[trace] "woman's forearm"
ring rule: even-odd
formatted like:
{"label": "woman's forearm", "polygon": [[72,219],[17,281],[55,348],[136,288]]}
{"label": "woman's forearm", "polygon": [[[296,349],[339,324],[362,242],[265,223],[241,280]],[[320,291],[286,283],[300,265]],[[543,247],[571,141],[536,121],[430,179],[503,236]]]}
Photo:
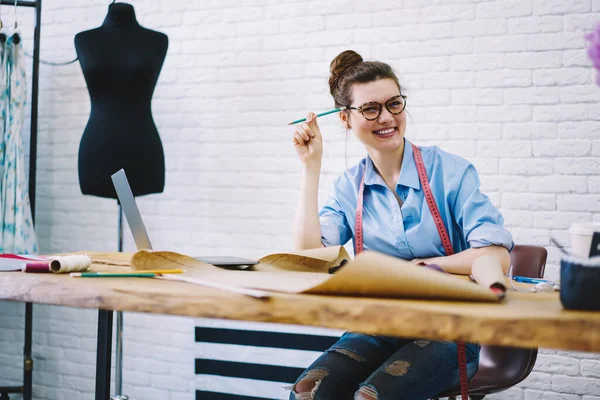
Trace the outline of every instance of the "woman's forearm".
{"label": "woman's forearm", "polygon": [[510,266],[510,258],[508,250],[502,246],[486,246],[488,247],[476,248],[472,248],[450,256],[429,258],[430,259],[421,260],[428,264],[437,264],[445,271],[449,273],[456,274],[467,275],[471,274],[471,267],[474,261],[479,257],[483,255],[490,255],[498,259],[505,275],[507,273]]}
{"label": "woman's forearm", "polygon": [[319,163],[305,166],[303,170],[300,194],[300,199],[296,216],[294,233],[295,243],[295,247],[299,250],[321,247],[321,231],[318,212],[318,190],[321,165]]}

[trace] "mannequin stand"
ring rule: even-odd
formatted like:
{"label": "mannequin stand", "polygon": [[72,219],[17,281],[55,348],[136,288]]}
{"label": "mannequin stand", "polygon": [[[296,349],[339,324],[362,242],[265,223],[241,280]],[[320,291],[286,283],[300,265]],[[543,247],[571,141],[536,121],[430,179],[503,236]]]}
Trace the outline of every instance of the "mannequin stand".
{"label": "mannequin stand", "polygon": [[[115,382],[115,395],[111,396],[111,400],[129,400],[128,396],[122,394],[122,381],[123,359],[123,312],[119,311],[116,314],[116,337]],[[121,205],[118,203],[119,208],[118,231],[118,251],[123,253],[123,214]]]}

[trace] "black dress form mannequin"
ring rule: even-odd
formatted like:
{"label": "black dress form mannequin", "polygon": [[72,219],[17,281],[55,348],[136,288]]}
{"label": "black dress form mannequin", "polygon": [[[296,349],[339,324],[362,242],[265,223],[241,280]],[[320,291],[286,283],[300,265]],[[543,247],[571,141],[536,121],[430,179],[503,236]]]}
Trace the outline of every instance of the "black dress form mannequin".
{"label": "black dress form mannequin", "polygon": [[163,192],[165,177],[164,154],[160,138],[152,117],[151,108],[151,99],[168,48],[168,39],[165,34],[143,28],[136,20],[134,9],[131,5],[123,3],[110,4],[108,13],[103,23],[99,28],[78,33],[75,37],[75,46],[90,95],[91,103],[91,114],[80,143],[78,165],[81,193],[110,198],[117,198],[112,184],[111,175],[123,167],[135,196]]}

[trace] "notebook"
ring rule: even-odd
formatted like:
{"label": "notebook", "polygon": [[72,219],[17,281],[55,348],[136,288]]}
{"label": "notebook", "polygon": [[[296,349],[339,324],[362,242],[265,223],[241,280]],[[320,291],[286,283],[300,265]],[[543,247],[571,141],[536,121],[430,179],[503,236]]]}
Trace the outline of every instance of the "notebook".
{"label": "notebook", "polygon": [[[133,236],[136,246],[138,250],[146,249],[151,250],[152,248],[151,242],[131,189],[124,170],[122,169],[111,176],[116,193],[124,214]],[[234,256],[208,256],[204,257],[193,257],[204,262],[218,266],[226,267],[247,266],[258,264],[258,261]]]}

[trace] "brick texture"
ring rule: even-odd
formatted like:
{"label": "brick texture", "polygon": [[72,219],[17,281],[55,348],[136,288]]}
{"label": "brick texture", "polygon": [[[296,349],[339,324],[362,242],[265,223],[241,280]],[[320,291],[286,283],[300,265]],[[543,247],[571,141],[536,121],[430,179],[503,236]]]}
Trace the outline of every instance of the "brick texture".
{"label": "brick texture", "polygon": [[[166,153],[166,191],[137,199],[155,247],[193,254],[228,254],[251,257],[292,248],[292,228],[301,174],[286,123],[311,111],[323,111],[332,107],[327,85],[329,61],[342,50],[353,47],[366,58],[387,61],[396,69],[409,97],[407,138],[421,144],[435,144],[470,159],[479,169],[483,188],[506,216],[506,224],[518,243],[543,245],[549,249],[548,277],[557,277],[560,252],[549,244],[550,233],[569,246],[567,230],[571,222],[600,221],[600,88],[594,84],[596,74],[586,53],[585,34],[600,21],[600,0],[382,0],[375,2],[291,0],[278,2],[263,0],[131,0],[141,25],[169,35],[168,53],[153,98],[153,114]],[[60,67],[40,66],[39,145],[37,187],[37,232],[42,253],[82,250],[113,251],[117,248],[117,202],[81,194],[78,184],[76,152],[90,112],[89,97],[79,64]],[[193,400],[195,388],[204,382],[193,374],[193,359],[198,350],[193,341],[193,326],[208,320],[125,313],[124,392],[134,399]],[[34,399],[94,399],[96,312],[62,307],[34,306]],[[600,359],[598,355],[541,349],[535,370],[524,382],[489,399],[548,400],[600,400]],[[41,28],[41,57],[49,62],[74,59],[73,38],[76,33],[99,26],[105,17],[109,1],[45,0]],[[19,384],[22,378],[23,304],[0,302],[0,385]],[[321,119],[325,151],[320,197],[323,202],[335,176],[364,156],[364,149],[344,130],[334,116]],[[25,50],[32,53],[34,16],[29,8],[17,10]],[[3,23],[10,32],[13,17],[7,6]],[[125,251],[135,250],[129,233],[125,228]],[[24,144],[27,149],[29,124],[24,124]],[[228,322],[229,327],[244,328],[251,324]]]}

